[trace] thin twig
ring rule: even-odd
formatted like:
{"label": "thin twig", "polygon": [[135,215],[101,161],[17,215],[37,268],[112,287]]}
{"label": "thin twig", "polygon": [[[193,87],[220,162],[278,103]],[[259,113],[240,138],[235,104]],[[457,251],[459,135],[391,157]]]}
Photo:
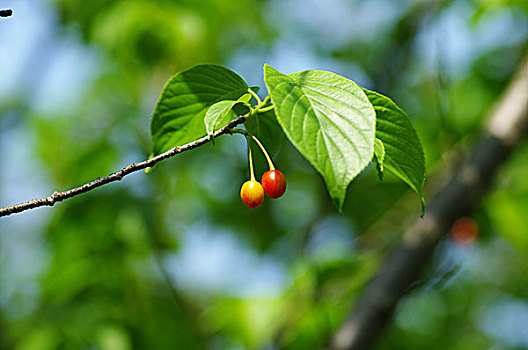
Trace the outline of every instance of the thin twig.
{"label": "thin twig", "polygon": [[205,136],[197,140],[188,143],[184,145],[175,147],[165,152],[154,157],[139,163],[133,163],[126,167],[105,177],[99,178],[80,186],[66,191],[60,192],[55,191],[54,193],[47,197],[39,199],[34,199],[14,205],[0,208],[0,217],[6,216],[42,206],[52,206],[56,203],[64,200],[92,190],[96,188],[112,182],[121,180],[125,176],[134,172],[151,167],[162,160],[169,158],[186,151],[202,146],[218,136],[225,134],[230,134],[232,128],[243,123],[247,118],[244,116],[239,116],[210,136]]}
{"label": "thin twig", "polygon": [[6,9],[4,10],[0,10],[0,17],[8,17],[12,16],[13,12],[11,9]]}

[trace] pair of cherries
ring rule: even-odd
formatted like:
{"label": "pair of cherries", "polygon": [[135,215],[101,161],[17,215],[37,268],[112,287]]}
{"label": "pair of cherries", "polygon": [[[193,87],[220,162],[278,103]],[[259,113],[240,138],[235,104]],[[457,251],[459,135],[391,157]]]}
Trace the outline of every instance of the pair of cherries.
{"label": "pair of cherries", "polygon": [[[286,180],[283,173],[275,169],[272,161],[264,147],[256,137],[244,131],[247,139],[249,164],[250,168],[250,179],[243,184],[241,188],[240,195],[243,203],[250,209],[255,209],[259,207],[263,201],[265,192],[270,198],[278,198],[282,196],[286,189]],[[266,158],[270,170],[265,172],[262,177],[261,184],[255,178],[253,167],[252,155],[250,143],[251,139],[257,143]]]}
{"label": "pair of cherries", "polygon": [[273,169],[265,172],[262,177],[261,183],[255,180],[247,180],[242,186],[240,194],[242,201],[248,208],[253,209],[258,208],[263,201],[265,192],[270,198],[275,199],[281,197],[284,193],[286,189],[286,180],[284,174],[277,170]]}

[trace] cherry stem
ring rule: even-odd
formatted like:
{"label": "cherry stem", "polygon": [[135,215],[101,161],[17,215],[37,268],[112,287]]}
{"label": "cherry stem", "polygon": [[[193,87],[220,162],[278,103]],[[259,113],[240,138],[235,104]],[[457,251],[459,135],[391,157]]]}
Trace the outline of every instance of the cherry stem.
{"label": "cherry stem", "polygon": [[268,163],[270,170],[275,170],[275,168],[271,159],[266,150],[259,140],[253,135],[250,135],[253,139],[258,145],[262,151]]}
{"label": "cherry stem", "polygon": [[269,155],[264,147],[259,140],[255,136],[248,132],[248,131],[235,128],[234,128],[230,130],[230,133],[239,133],[245,135],[248,141],[248,148],[250,139],[248,138],[252,138],[257,144],[260,148],[264,155],[268,163],[270,170],[275,170],[275,168],[271,159]]}
{"label": "cherry stem", "polygon": [[248,154],[250,170],[250,179],[251,181],[255,181],[256,180],[255,178],[253,165],[252,154],[250,143],[250,138],[246,136],[248,149]]}

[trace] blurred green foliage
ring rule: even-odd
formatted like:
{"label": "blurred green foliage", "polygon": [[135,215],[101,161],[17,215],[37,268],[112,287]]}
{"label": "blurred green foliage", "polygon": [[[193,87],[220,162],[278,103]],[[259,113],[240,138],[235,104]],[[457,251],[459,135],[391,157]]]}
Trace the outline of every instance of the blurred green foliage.
{"label": "blurred green foliage", "polygon": [[[349,186],[342,217],[335,212],[321,179],[287,141],[281,141],[273,161],[287,176],[288,188],[284,199],[266,200],[259,210],[249,211],[239,201],[238,189],[248,176],[245,140],[235,134],[158,164],[149,175],[136,174],[116,183],[35,213],[24,213],[0,220],[0,349],[261,349],[266,348],[321,349],[342,321],[388,249],[397,242],[406,222],[420,216],[420,206],[405,184],[387,174],[380,184],[373,164]],[[333,69],[367,87],[389,96],[409,114],[424,145],[429,175],[424,192],[426,198],[474,141],[488,112],[528,49],[528,6],[526,1],[408,1],[394,6],[391,1],[367,0],[352,3],[336,0],[325,6],[313,1],[215,0],[191,1],[103,1],[57,0],[48,4],[58,16],[54,40],[74,37],[91,55],[85,58],[93,61],[92,79],[74,106],[49,113],[34,107],[36,97],[28,90],[0,101],[1,135],[17,132],[33,140],[28,144],[14,138],[13,150],[29,147],[32,159],[50,190],[73,187],[147,157],[151,147],[147,121],[164,82],[175,72],[203,62],[226,64],[245,76],[244,66],[259,71],[263,62],[314,62],[322,66],[301,69]],[[528,217],[528,152],[524,146],[503,170],[497,184],[475,217],[480,225],[480,239],[471,247],[460,247],[446,240],[423,277],[425,284],[398,307],[394,323],[380,342],[379,349],[528,349],[527,328],[528,310]],[[430,285],[451,264],[462,268],[443,284]],[[384,21],[372,29],[360,18],[383,16]],[[324,36],[338,23],[339,41]],[[38,75],[29,77],[28,88],[42,83]],[[257,158],[257,173],[266,171],[264,158]],[[354,25],[349,27],[333,9],[346,14]],[[211,270],[205,282],[201,276],[204,265]],[[235,248],[220,250],[225,241]]]}

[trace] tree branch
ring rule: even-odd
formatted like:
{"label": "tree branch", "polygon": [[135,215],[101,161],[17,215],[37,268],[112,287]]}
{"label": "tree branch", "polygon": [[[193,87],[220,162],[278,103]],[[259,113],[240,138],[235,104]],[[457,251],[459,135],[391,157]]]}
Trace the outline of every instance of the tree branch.
{"label": "tree branch", "polygon": [[52,206],[56,203],[64,200],[92,190],[96,188],[112,182],[121,180],[125,176],[134,172],[151,167],[162,160],[169,158],[186,151],[202,146],[218,136],[231,133],[231,129],[241,124],[246,120],[246,116],[239,116],[217,131],[211,136],[205,136],[199,139],[181,146],[175,147],[165,152],[154,157],[139,163],[133,163],[126,167],[105,177],[99,178],[78,187],[66,191],[60,192],[55,191],[54,193],[47,197],[39,199],[34,199],[14,205],[0,208],[0,217],[6,216],[42,206]]}
{"label": "tree branch", "polygon": [[348,319],[335,335],[332,341],[332,348],[337,350],[348,349],[371,349],[392,317],[395,307],[402,297],[408,292],[428,261],[435,247],[446,234],[456,219],[469,214],[478,206],[483,196],[489,188],[499,168],[527,135],[528,127],[528,60],[527,58],[492,113],[480,141],[475,147],[471,155],[445,186],[441,189],[430,203],[425,220],[419,220],[403,235],[403,240],[380,267],[377,273],[367,286]]}

